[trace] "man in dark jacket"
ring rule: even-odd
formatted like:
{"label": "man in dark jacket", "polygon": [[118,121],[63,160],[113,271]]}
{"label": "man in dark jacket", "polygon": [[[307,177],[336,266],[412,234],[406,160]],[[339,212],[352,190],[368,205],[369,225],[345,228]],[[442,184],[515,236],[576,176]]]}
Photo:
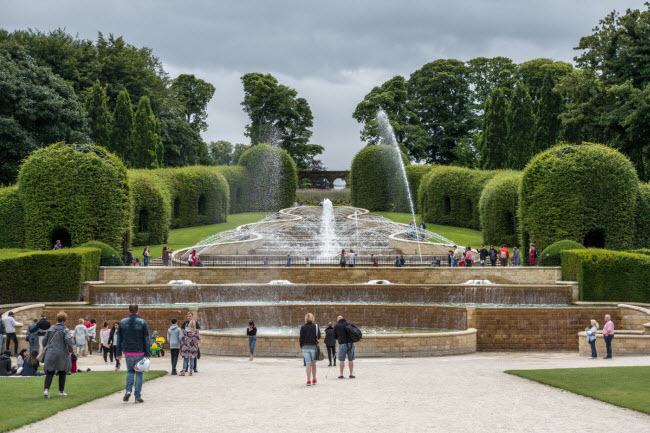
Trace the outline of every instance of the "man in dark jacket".
{"label": "man in dark jacket", "polygon": [[10,358],[11,352],[7,350],[0,355],[0,376],[10,376],[17,372],[15,369],[12,369],[11,356]]}
{"label": "man in dark jacket", "polygon": [[126,318],[122,319],[116,332],[117,345],[116,350],[116,359],[119,361],[124,353],[127,368],[126,385],[126,391],[122,401],[128,401],[131,395],[135,377],[135,403],[143,403],[141,392],[143,380],[142,373],[135,370],[135,367],[140,360],[151,357],[150,346],[150,340],[147,322],[143,319],[139,318],[138,314],[139,308],[137,304],[130,304],[129,309],[130,315]]}
{"label": "man in dark jacket", "polygon": [[[194,320],[194,316],[193,312],[189,311],[187,314],[187,320],[183,322],[182,329],[184,333],[188,327],[191,320]],[[197,358],[194,359],[194,373],[198,373],[198,367],[197,363],[200,356],[200,349],[199,347]],[[200,330],[200,326],[198,321],[196,321],[196,326],[197,330]]]}
{"label": "man in dark jacket", "polygon": [[343,375],[346,355],[348,356],[349,371],[350,373],[349,378],[354,379],[353,371],[355,355],[354,350],[354,343],[349,340],[346,328],[349,323],[341,316],[337,316],[337,323],[334,327],[334,337],[339,341],[339,348],[338,353],[340,365],[340,374],[339,379],[344,379]]}
{"label": "man in dark jacket", "polygon": [[495,249],[493,245],[492,244],[488,253],[491,262],[491,266],[496,266],[496,265],[498,254],[497,250]]}
{"label": "man in dark jacket", "polygon": [[486,249],[484,244],[481,245],[481,249],[479,252],[480,263],[483,268],[484,266],[489,254],[487,249]]}
{"label": "man in dark jacket", "polygon": [[332,366],[332,361],[334,366],[336,366],[336,339],[334,336],[334,330],[333,325],[330,321],[325,331],[325,337],[324,342],[327,348],[329,362],[329,366]]}
{"label": "man in dark jacket", "polygon": [[42,343],[45,335],[47,331],[51,326],[51,323],[47,320],[45,315],[43,314],[42,313],[40,320],[39,320],[37,325],[38,333],[38,347],[39,353],[42,351],[43,347]]}

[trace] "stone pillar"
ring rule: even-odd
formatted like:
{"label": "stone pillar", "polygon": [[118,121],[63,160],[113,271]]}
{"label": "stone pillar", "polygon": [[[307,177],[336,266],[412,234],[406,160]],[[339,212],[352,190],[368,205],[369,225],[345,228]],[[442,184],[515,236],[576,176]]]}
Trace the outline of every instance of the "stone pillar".
{"label": "stone pillar", "polygon": [[644,335],[650,335],[650,322],[644,324]]}
{"label": "stone pillar", "polygon": [[466,329],[472,328],[476,328],[475,323],[475,315],[476,307],[471,306],[467,306],[469,307],[466,307]]}

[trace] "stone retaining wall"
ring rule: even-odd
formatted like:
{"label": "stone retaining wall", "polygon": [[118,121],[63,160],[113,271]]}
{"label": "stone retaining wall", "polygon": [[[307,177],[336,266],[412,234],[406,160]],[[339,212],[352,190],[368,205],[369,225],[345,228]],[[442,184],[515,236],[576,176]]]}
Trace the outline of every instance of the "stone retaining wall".
{"label": "stone retaining wall", "polygon": [[[618,306],[621,312],[621,323],[615,323],[615,326],[620,329],[633,330],[644,330],[644,325],[650,322],[650,309],[632,305],[620,304]],[[599,320],[599,323],[605,324]]]}
{"label": "stone retaining wall", "polygon": [[[615,332],[615,336],[612,342],[612,353],[614,356],[619,355],[629,355],[650,354],[650,334],[644,334],[643,331],[634,331],[620,330]],[[583,331],[578,333],[579,347],[579,354],[586,356],[591,356],[591,351],[590,344],[586,342],[586,332]],[[596,347],[599,358],[606,355],[606,349],[604,340],[602,336],[602,332],[599,331],[596,341]]]}

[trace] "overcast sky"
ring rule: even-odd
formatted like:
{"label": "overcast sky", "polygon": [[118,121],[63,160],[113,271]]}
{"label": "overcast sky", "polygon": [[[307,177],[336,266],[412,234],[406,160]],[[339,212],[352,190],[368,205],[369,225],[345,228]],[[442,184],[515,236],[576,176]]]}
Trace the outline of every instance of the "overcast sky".
{"label": "overcast sky", "polygon": [[208,108],[208,130],[202,136],[207,141],[223,139],[235,143],[248,141],[243,134],[248,119],[240,107],[243,95],[240,77],[247,72],[272,73],[280,82],[296,89],[309,103],[314,114],[313,142],[326,147],[321,159],[329,169],[348,169],[353,156],[364,146],[359,137],[360,126],[351,116],[356,106],[373,87],[396,75],[408,75],[426,63],[441,58],[468,60],[475,57],[507,56],[518,62],[540,57],[572,62],[579,38],[590,33],[593,27],[612,9],[643,8],[644,0],[540,0],[536,1],[506,0],[338,1],[296,1],[274,0],[246,1],[191,0],[179,1],[157,0],[113,0],[100,2],[91,0],[0,0],[0,27],[9,30],[33,28],[45,31],[63,27],[70,33],[94,40],[99,32],[121,35],[132,45],[151,47],[172,78],[182,73],[191,73],[214,84],[216,92]]}

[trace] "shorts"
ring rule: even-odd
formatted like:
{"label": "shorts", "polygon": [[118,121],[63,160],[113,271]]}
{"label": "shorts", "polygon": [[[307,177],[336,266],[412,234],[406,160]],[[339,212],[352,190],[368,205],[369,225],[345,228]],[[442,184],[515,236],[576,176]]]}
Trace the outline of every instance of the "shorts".
{"label": "shorts", "polygon": [[345,343],[343,344],[339,344],[338,353],[338,358],[340,362],[344,362],[346,358],[346,353],[349,361],[354,361],[355,359],[355,350],[354,343]]}
{"label": "shorts", "polygon": [[304,346],[302,349],[303,357],[306,364],[311,364],[316,362],[316,348],[312,346]]}
{"label": "shorts", "polygon": [[78,345],[77,343],[76,347],[80,350],[84,350],[85,346],[86,345]]}

